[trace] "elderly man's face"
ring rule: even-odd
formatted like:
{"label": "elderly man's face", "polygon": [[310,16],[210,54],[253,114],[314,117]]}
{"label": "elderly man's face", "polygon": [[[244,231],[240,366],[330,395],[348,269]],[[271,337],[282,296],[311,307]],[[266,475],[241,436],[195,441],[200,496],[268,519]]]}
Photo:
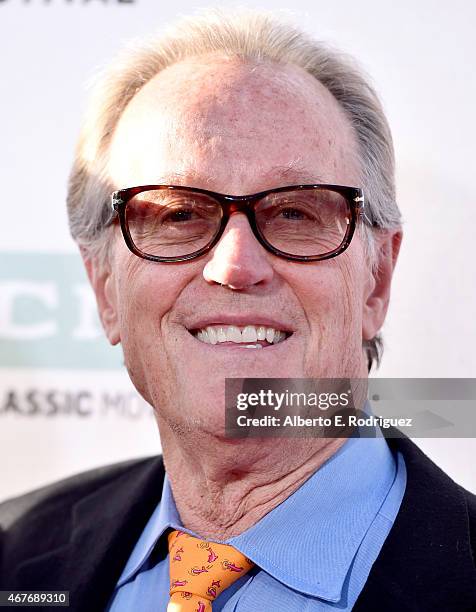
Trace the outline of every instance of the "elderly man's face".
{"label": "elderly man's face", "polygon": [[[199,427],[214,434],[223,424],[224,377],[304,377],[365,376],[366,370],[361,338],[373,336],[385,316],[372,305],[374,283],[365,260],[362,242],[356,234],[349,249],[337,258],[305,264],[283,260],[266,251],[256,240],[243,213],[233,214],[221,239],[211,252],[196,260],[175,264],[158,264],[138,258],[127,249],[118,230],[112,249],[112,270],[106,277],[96,273],[94,281],[102,319],[111,343],[122,342],[126,364],[135,386],[170,426],[177,428]],[[359,159],[355,137],[347,119],[330,93],[308,74],[296,67],[245,63],[225,57],[210,57],[181,62],[161,72],[135,96],[120,119],[111,148],[109,171],[116,188],[163,183],[189,185],[235,195],[247,194],[290,184],[321,182],[359,187]],[[263,326],[293,333],[284,341],[259,349],[231,343],[206,344],[189,332],[212,325]]]}

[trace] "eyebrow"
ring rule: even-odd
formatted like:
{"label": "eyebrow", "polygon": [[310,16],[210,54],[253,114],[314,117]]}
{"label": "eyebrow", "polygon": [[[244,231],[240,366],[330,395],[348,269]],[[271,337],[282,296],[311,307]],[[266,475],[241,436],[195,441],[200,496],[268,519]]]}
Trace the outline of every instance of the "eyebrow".
{"label": "eyebrow", "polygon": [[[285,165],[280,165],[274,166],[259,176],[259,181],[264,185],[272,187],[284,186],[287,184],[307,184],[326,183],[317,173],[312,172],[304,167],[295,162]],[[212,188],[216,182],[216,177],[209,175],[204,175],[192,169],[185,172],[177,172],[169,173],[156,177],[157,184],[176,184],[186,186],[192,186],[205,185]]]}
{"label": "eyebrow", "polygon": [[292,164],[281,166],[274,166],[262,175],[262,178],[267,181],[277,180],[280,181],[286,181],[294,183],[306,184],[307,183],[311,184],[324,182],[322,178],[317,173],[313,172],[297,163],[290,163]]}

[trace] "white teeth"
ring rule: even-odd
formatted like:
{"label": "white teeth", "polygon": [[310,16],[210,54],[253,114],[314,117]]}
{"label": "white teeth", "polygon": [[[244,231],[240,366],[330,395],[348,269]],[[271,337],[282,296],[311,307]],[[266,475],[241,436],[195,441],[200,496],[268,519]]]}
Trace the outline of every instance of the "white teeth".
{"label": "white teeth", "polygon": [[226,339],[226,334],[223,327],[219,327],[217,331],[217,338],[218,342],[226,342],[227,338]]}
{"label": "white teeth", "polygon": [[240,331],[238,327],[234,326],[229,326],[226,330],[226,335],[227,341],[235,342],[236,343],[240,343],[242,340],[242,336]]}
{"label": "white teeth", "polygon": [[210,343],[212,344],[216,344],[217,342],[217,333],[213,327],[207,327],[208,338]]}
{"label": "white teeth", "polygon": [[197,339],[205,343],[215,344],[224,342],[247,343],[243,348],[263,348],[262,344],[257,343],[257,341],[265,341],[269,344],[276,344],[282,341],[286,338],[286,333],[282,331],[269,327],[262,326],[248,325],[241,328],[233,325],[228,326],[212,325],[197,331],[195,335]]}
{"label": "white teeth", "polygon": [[258,338],[257,337],[257,332],[255,327],[249,325],[244,328],[244,329],[241,334],[242,334],[242,341],[245,342],[256,342]]}

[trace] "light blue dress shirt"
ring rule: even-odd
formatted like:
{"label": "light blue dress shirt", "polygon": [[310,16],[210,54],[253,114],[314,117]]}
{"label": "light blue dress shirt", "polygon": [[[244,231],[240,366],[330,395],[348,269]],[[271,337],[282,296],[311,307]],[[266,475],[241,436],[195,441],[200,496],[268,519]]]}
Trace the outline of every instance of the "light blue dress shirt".
{"label": "light blue dress shirt", "polygon": [[[261,612],[265,610],[306,612],[351,610],[365,584],[366,580],[397,515],[406,487],[406,472],[404,460],[400,453],[395,458],[382,436],[375,438],[351,438],[296,491],[247,531],[226,541],[256,563],[255,567],[217,597],[213,604],[213,612]],[[162,498],[143,531],[121,575],[108,607],[108,612],[129,612],[134,609],[143,612],[166,612],[169,595],[169,559],[155,550],[156,543],[168,528],[178,529],[196,535],[182,526],[174,501],[168,477],[164,481]]]}

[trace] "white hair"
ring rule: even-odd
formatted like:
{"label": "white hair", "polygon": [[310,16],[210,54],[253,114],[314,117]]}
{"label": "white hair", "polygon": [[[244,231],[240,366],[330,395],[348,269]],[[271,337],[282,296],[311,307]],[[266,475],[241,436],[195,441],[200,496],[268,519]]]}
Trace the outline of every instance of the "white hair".
{"label": "white hair", "polygon": [[[101,264],[107,263],[109,239],[107,227],[111,219],[110,194],[114,189],[107,172],[108,151],[116,125],[129,102],[142,87],[163,69],[185,59],[213,53],[219,53],[249,61],[266,61],[296,65],[307,71],[329,90],[345,113],[356,134],[360,159],[361,183],[366,199],[366,215],[369,223],[359,226],[370,263],[375,264],[373,232],[381,228],[396,228],[400,226],[400,213],[395,199],[394,156],[391,133],[378,97],[359,67],[352,58],[311,37],[289,21],[268,12],[249,10],[229,11],[209,10],[198,16],[183,18],[164,33],[128,45],[116,60],[99,75],[81,132],[70,177],[67,202],[71,234],[88,258],[97,258]],[[379,361],[382,347],[381,337],[363,343],[369,366]]]}

